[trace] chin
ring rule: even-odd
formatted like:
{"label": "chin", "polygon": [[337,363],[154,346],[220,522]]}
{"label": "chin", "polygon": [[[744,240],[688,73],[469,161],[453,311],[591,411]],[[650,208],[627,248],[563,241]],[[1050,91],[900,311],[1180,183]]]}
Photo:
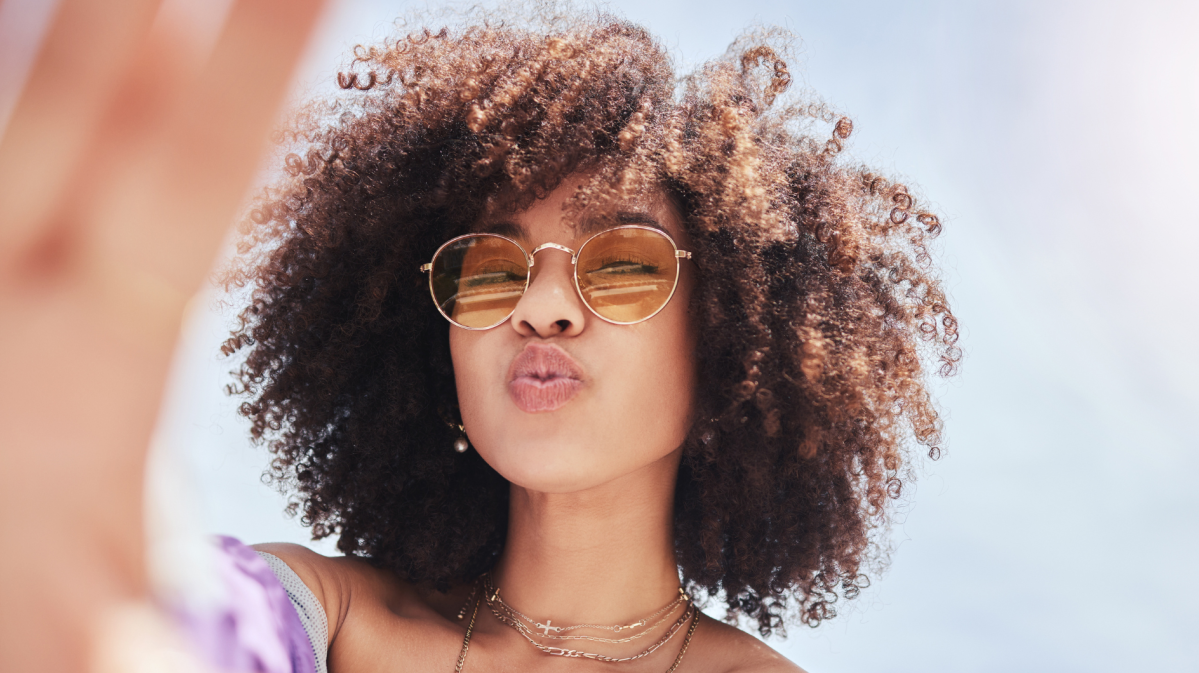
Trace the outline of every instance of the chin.
{"label": "chin", "polygon": [[618,476],[607,474],[607,470],[595,460],[596,449],[575,445],[555,439],[526,440],[517,442],[502,442],[495,446],[478,448],[480,456],[510,483],[532,491],[548,493],[569,493],[581,491],[598,486]]}

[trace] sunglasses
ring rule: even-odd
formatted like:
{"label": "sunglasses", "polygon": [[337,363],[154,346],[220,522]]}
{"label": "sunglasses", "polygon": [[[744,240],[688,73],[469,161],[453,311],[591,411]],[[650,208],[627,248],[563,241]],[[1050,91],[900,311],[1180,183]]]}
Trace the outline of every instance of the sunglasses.
{"label": "sunglasses", "polygon": [[545,243],[528,253],[515,240],[496,234],[470,234],[451,239],[438,249],[430,263],[422,265],[421,270],[429,273],[430,292],[438,309],[452,324],[465,329],[484,330],[499,326],[511,316],[529,285],[536,254],[551,248],[570,254],[575,288],[583,302],[593,314],[610,323],[628,325],[648,320],[664,308],[671,299],[678,284],[680,259],[691,259],[691,252],[679,250],[671,237],[658,229],[634,225],[624,225],[605,230],[588,238],[577,251],[555,243]]}

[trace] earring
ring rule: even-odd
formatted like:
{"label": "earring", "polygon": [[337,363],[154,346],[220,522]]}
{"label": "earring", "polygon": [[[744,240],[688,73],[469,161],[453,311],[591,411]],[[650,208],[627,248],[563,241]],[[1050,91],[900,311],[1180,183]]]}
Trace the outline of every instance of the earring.
{"label": "earring", "polygon": [[454,442],[454,450],[458,453],[465,453],[469,448],[469,443],[464,430],[464,426],[458,425],[459,432],[462,433]]}

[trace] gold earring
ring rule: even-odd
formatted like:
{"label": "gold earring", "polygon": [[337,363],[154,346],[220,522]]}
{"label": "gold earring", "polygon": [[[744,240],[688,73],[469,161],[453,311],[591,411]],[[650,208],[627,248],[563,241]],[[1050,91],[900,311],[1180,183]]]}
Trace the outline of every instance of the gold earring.
{"label": "gold earring", "polygon": [[454,442],[454,450],[458,453],[465,453],[469,448],[469,443],[465,433],[464,426],[459,424],[458,428],[461,434]]}

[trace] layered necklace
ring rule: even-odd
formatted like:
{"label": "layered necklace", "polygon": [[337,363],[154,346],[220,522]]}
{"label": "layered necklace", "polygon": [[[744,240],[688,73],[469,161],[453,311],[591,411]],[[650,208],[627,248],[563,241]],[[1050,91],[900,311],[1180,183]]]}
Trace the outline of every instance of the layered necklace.
{"label": "layered necklace", "polygon": [[[459,620],[464,619],[468,610],[473,606],[455,671],[461,673],[469,647],[470,639],[480,606],[485,602],[494,616],[502,623],[517,631],[529,644],[548,655],[589,659],[610,663],[619,663],[637,660],[648,656],[665,645],[691,620],[681,647],[673,663],[665,673],[674,673],[681,662],[699,620],[699,612],[692,600],[681,588],[673,601],[654,613],[631,623],[615,625],[585,624],[555,626],[550,618],[544,623],[534,620],[505,602],[500,595],[500,590],[494,586],[489,572],[481,577],[458,615]],[[681,604],[683,613],[671,624],[660,638],[637,654],[625,657],[616,657],[544,644],[537,639],[553,641],[584,640],[608,644],[628,643],[650,634],[671,617]],[[573,635],[573,632],[582,629],[609,631],[615,634],[631,633],[624,637],[606,637],[587,635]]]}

